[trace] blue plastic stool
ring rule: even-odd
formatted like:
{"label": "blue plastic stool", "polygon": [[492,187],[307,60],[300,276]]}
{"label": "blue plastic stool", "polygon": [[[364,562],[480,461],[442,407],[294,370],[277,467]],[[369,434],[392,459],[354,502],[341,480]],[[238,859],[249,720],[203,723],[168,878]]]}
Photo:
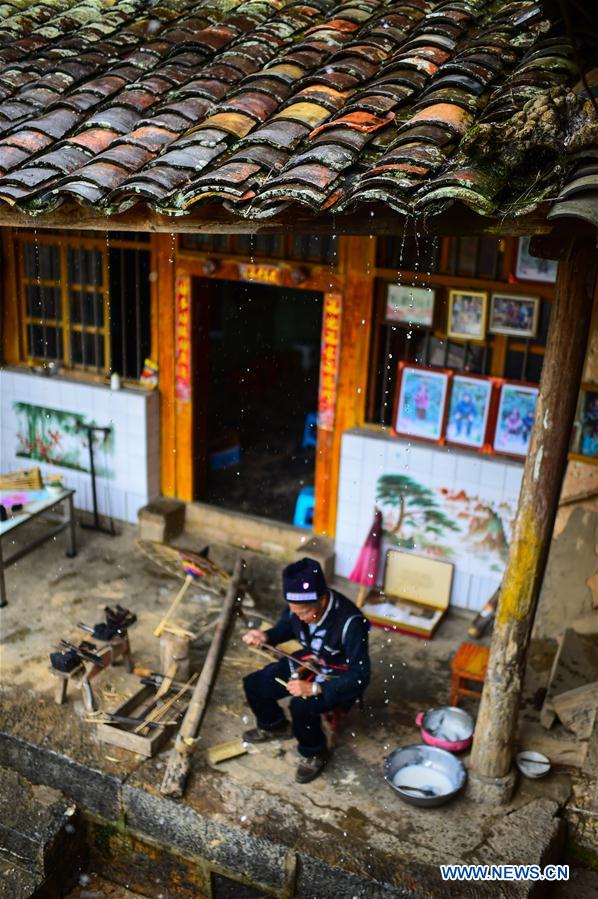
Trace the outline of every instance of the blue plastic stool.
{"label": "blue plastic stool", "polygon": [[303,487],[297,498],[295,509],[293,522],[294,526],[311,529],[313,524],[313,514],[315,502],[315,494],[314,487]]}
{"label": "blue plastic stool", "polygon": [[302,443],[302,448],[313,447],[317,447],[317,413],[311,412],[306,415]]}

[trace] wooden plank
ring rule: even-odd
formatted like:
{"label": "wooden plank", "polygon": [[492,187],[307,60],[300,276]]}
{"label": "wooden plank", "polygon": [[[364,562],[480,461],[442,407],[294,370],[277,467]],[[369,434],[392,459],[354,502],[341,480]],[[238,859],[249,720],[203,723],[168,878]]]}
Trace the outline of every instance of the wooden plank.
{"label": "wooden plank", "polygon": [[562,724],[582,739],[590,738],[593,728],[594,720],[598,706],[598,680],[593,683],[584,685],[554,696],[552,705]]}
{"label": "wooden plank", "polygon": [[560,644],[554,659],[548,683],[547,692],[540,716],[541,724],[548,729],[553,725],[556,717],[554,699],[561,694],[586,685],[594,681],[596,674],[596,659],[598,655],[598,635],[581,635],[568,627],[561,639]]}
{"label": "wooden plank", "polygon": [[587,744],[587,753],[586,758],[582,766],[583,773],[588,775],[595,780],[598,769],[598,715],[596,715],[594,721],[593,729]]}
{"label": "wooden plank", "polygon": [[239,756],[247,753],[248,749],[247,744],[244,744],[242,740],[238,739],[210,746],[207,753],[208,762],[211,764],[216,764]]}
{"label": "wooden plank", "polygon": [[484,779],[506,777],[510,770],[530,636],[547,561],[562,484],[566,469],[571,430],[575,414],[590,323],[595,276],[595,240],[573,238],[568,241],[566,256],[559,262],[554,302],[530,445],[525,463],[517,513],[498,605],[489,665],[480,707],[472,751],[472,765],[475,774]]}
{"label": "wooden plank", "polygon": [[588,742],[553,732],[547,732],[541,725],[533,723],[526,723],[521,726],[518,741],[518,751],[528,750],[541,752],[549,758],[552,764],[561,764],[581,768],[584,764],[588,750]]}

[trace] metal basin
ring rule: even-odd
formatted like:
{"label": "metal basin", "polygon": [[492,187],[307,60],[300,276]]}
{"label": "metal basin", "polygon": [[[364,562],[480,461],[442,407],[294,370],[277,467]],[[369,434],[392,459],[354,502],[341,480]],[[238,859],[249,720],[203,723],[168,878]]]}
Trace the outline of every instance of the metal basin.
{"label": "metal basin", "polygon": [[441,805],[453,798],[463,788],[467,777],[466,770],[461,761],[448,751],[424,744],[416,744],[394,750],[384,761],[384,776],[388,783],[399,795],[401,799],[410,804],[423,807],[433,807]]}
{"label": "metal basin", "polygon": [[419,713],[416,718],[416,724],[420,726],[423,740],[430,745],[453,752],[459,752],[471,746],[475,726],[473,718],[462,709],[453,706],[430,709],[424,713]]}

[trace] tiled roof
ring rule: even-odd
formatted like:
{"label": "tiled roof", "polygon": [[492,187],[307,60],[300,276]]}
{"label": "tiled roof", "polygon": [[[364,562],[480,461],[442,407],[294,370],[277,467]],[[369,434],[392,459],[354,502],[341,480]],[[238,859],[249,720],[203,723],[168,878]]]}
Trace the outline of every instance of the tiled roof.
{"label": "tiled roof", "polygon": [[510,217],[530,211],[543,201],[581,196],[595,201],[598,187],[598,121],[589,90],[598,95],[598,69],[585,73],[585,86],[579,79],[578,56],[558,22],[550,23],[539,0],[448,0],[343,0],[210,0],[39,0],[0,0],[0,203],[39,214],[71,201],[113,214],[143,203],[156,212],[180,216],[206,204],[223,203],[235,216],[262,220],[297,207],[314,214],[354,212],[382,205],[400,213],[432,215],[458,200],[482,215]]}

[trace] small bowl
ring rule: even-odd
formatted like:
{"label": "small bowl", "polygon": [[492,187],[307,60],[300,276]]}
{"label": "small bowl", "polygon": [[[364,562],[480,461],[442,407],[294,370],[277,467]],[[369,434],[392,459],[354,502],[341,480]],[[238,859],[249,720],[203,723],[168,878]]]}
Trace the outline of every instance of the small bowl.
{"label": "small bowl", "polygon": [[60,484],[54,484],[50,483],[46,485],[46,490],[50,496],[57,496],[61,494],[65,490],[64,485]]}
{"label": "small bowl", "polygon": [[539,752],[531,750],[523,750],[517,754],[515,759],[518,770],[526,777],[536,779],[545,776],[551,769],[551,763],[549,758],[545,755]]}

